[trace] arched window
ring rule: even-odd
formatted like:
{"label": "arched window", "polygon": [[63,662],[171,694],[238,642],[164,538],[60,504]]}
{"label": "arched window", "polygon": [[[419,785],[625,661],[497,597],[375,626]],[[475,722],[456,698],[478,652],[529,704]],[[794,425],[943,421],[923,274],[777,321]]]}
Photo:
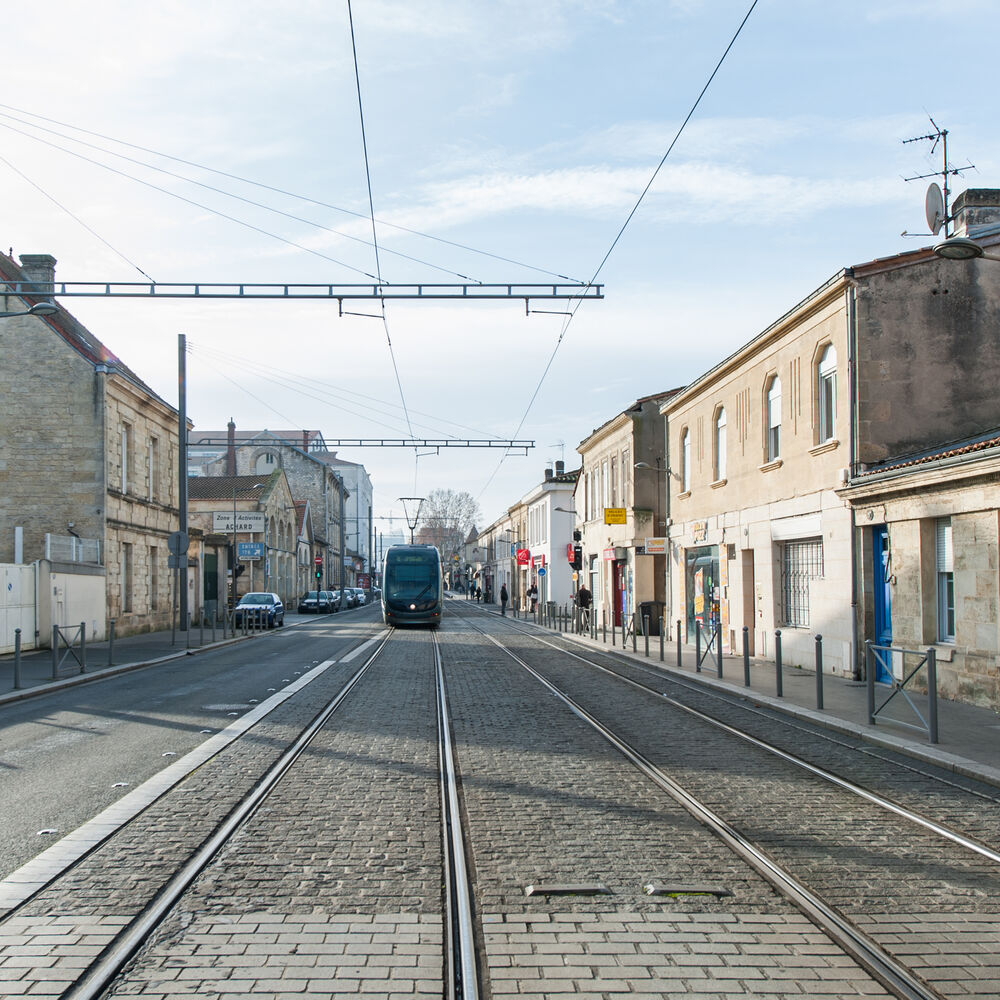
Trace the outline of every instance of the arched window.
{"label": "arched window", "polygon": [[682,480],[682,492],[689,492],[691,479],[690,475],[691,467],[690,431],[685,428],[682,434],[681,445],[681,450],[682,470],[681,474]]}
{"label": "arched window", "polygon": [[726,478],[726,410],[721,406],[716,413],[714,428],[714,478],[717,482]]}
{"label": "arched window", "polygon": [[818,435],[820,444],[835,438],[836,412],[836,374],[837,362],[836,351],[832,344],[828,344],[820,357],[817,368]]}
{"label": "arched window", "polygon": [[777,460],[780,456],[781,436],[781,386],[780,379],[776,376],[771,379],[767,394],[767,425],[766,456],[768,462]]}
{"label": "arched window", "polygon": [[260,475],[266,475],[271,473],[276,467],[278,463],[275,454],[270,452],[262,453],[257,459],[256,462],[255,474]]}

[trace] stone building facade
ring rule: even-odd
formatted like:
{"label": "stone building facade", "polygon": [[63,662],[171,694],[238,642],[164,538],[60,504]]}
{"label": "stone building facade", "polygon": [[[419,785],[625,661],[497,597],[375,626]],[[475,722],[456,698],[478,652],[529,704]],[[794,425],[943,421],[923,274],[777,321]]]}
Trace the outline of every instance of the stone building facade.
{"label": "stone building facade", "polygon": [[[54,564],[71,563],[79,552],[92,572],[105,573],[106,619],[115,618],[118,635],[169,627],[171,611],[167,543],[170,533],[179,529],[177,412],[61,306],[53,315],[0,319],[0,345],[5,359],[0,369],[0,453],[0,562],[12,562],[16,527],[26,563],[50,556]],[[0,311],[18,311],[50,297],[56,260],[48,255],[23,255],[20,265],[0,254]],[[106,621],[94,621],[92,638],[105,635]],[[2,294],[27,288],[36,294]]]}

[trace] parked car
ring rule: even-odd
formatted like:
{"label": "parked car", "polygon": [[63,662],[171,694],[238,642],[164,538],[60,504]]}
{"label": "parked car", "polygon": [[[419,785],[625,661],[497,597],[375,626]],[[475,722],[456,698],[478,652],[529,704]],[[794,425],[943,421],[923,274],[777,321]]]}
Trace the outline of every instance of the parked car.
{"label": "parked car", "polygon": [[320,591],[320,597],[319,602],[321,611],[329,613],[338,610],[337,604],[335,602],[334,591],[325,590],[327,591]]}
{"label": "parked car", "polygon": [[339,589],[328,592],[330,593],[331,609],[333,611],[339,611],[341,604],[341,598]]}
{"label": "parked car", "polygon": [[356,606],[364,606],[367,602],[365,593],[362,588],[352,588],[353,591],[356,597]]}
{"label": "parked car", "polygon": [[278,595],[274,593],[264,592],[253,592],[245,595],[241,598],[234,611],[234,622],[237,627],[241,627],[245,619],[248,625],[259,623],[269,628],[284,625],[284,607]]}
{"label": "parked car", "polygon": [[315,591],[309,591],[300,598],[297,608],[298,613],[302,614],[307,613],[317,613],[320,609],[321,601],[320,596],[321,592]]}

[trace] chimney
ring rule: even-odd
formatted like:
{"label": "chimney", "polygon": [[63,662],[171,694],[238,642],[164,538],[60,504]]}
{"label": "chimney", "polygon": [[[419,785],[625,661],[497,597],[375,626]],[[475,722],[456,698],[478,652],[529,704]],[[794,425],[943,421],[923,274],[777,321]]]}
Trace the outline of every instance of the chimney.
{"label": "chimney", "polygon": [[20,256],[21,267],[26,281],[32,283],[23,289],[24,294],[51,297],[54,293],[54,276],[56,259],[48,254],[26,254]]}
{"label": "chimney", "polygon": [[553,471],[552,467],[546,467],[544,473],[545,481],[550,481],[553,477]]}
{"label": "chimney", "polygon": [[564,475],[565,471],[565,463],[561,460],[557,460],[555,463],[555,475],[560,476]]}
{"label": "chimney", "polygon": [[236,461],[235,432],[236,426],[231,417],[227,427],[228,437],[226,467],[226,475],[232,477],[236,475]]}
{"label": "chimney", "polygon": [[1000,189],[967,189],[955,198],[952,208],[952,213],[955,224],[954,235],[972,238],[989,235],[1000,231]]}
{"label": "chimney", "polygon": [[308,452],[309,450],[309,432],[303,428],[302,435],[302,450]]}

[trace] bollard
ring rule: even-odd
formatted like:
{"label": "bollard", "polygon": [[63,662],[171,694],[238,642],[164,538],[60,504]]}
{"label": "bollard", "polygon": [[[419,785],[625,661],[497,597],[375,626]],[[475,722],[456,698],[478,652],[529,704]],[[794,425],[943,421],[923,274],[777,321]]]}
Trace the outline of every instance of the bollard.
{"label": "bollard", "polygon": [[816,696],[817,710],[823,710],[824,706],[823,689],[823,664],[822,641],[822,635],[817,634],[815,638],[815,657],[816,679]]}
{"label": "bollard", "polygon": [[109,666],[113,665],[113,652],[115,633],[115,619],[112,617],[109,621],[109,643],[107,665]]}
{"label": "bollard", "polygon": [[723,663],[722,644],[721,623],[716,624],[716,642],[717,664],[717,675],[719,679],[723,678]]}
{"label": "bollard", "polygon": [[749,639],[749,630],[748,626],[743,626],[742,632],[743,646],[744,683],[746,687],[750,687],[751,683],[750,674]]}
{"label": "bollard", "polygon": [[16,627],[15,632],[14,668],[13,688],[18,691],[22,686],[21,679],[21,629]]}
{"label": "bollard", "polygon": [[58,665],[59,627],[55,625],[52,628],[52,642],[51,646],[52,654],[52,664],[51,679],[54,681],[58,679]]}
{"label": "bollard", "polygon": [[777,697],[783,697],[782,655],[781,642],[781,630],[775,631],[775,654],[776,676],[776,689]]}
{"label": "bollard", "polygon": [[938,743],[937,683],[936,664],[936,652],[935,648],[929,648],[927,652],[928,682],[928,724],[930,741],[933,745]]}
{"label": "bollard", "polygon": [[612,647],[615,647],[616,643],[617,628],[612,617],[611,627],[611,631]]}
{"label": "bollard", "polygon": [[606,646],[607,640],[607,622],[606,609],[602,608],[602,641]]}
{"label": "bollard", "polygon": [[[633,653],[637,653],[637,628],[638,622],[637,618],[638,614],[635,610],[632,614],[632,639]],[[624,634],[623,635],[623,648],[625,639]]]}
{"label": "bollard", "polygon": [[682,651],[681,628],[681,620],[677,620],[676,624],[677,628],[676,637],[676,655],[677,661],[676,666],[681,669],[682,665]]}
{"label": "bollard", "polygon": [[875,725],[875,705],[874,672],[872,668],[872,645],[871,640],[866,639],[864,643],[864,658],[866,681],[869,724]]}
{"label": "bollard", "polygon": [[200,622],[199,645],[204,647],[204,612],[200,616]]}
{"label": "bollard", "polygon": [[211,640],[213,644],[216,642],[216,615],[213,613],[211,624]]}
{"label": "bollard", "polygon": [[659,644],[660,647],[659,652],[659,658],[660,662],[664,662],[665,632],[665,616],[661,616],[660,619]]}
{"label": "bollard", "polygon": [[644,615],[643,618],[643,627],[645,651],[645,656],[649,658],[649,634],[648,627],[649,617]]}
{"label": "bollard", "polygon": [[695,625],[695,637],[696,653],[695,668],[697,673],[701,673],[701,629],[700,625],[696,620]]}
{"label": "bollard", "polygon": [[80,660],[79,673],[84,674],[86,667],[86,631],[85,622],[80,622]]}

